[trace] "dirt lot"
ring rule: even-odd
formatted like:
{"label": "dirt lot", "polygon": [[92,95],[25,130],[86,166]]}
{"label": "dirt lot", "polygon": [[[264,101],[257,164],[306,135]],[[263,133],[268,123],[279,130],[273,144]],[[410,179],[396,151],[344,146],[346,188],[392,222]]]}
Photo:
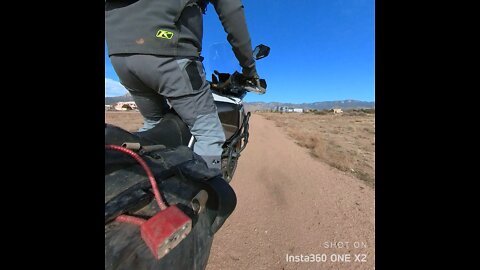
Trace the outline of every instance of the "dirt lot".
{"label": "dirt lot", "polygon": [[341,114],[336,114],[330,113],[323,115],[308,113],[261,113],[265,118],[275,121],[277,126],[281,127],[289,136],[293,138],[298,145],[310,149],[311,155],[340,170],[351,173],[356,177],[364,181],[373,188],[375,184],[375,114],[356,111],[347,111]]}
{"label": "dirt lot", "polygon": [[[236,173],[231,183],[237,195],[237,208],[215,236],[208,264],[206,270],[233,269],[375,269],[375,263],[375,193],[373,188],[350,174],[337,169],[312,156],[309,149],[301,147],[274,122],[266,119],[262,115],[254,114],[250,120],[250,140],[240,159]],[[353,124],[352,129],[357,129],[355,118],[344,117],[344,126],[338,127],[334,124],[325,124],[329,119],[337,121],[338,115],[324,118],[310,118],[306,115],[302,126],[316,126],[309,122],[317,123],[317,128],[324,131],[316,134],[327,134],[329,130],[338,131],[339,138],[348,139],[348,123]],[[142,122],[138,113],[106,113],[106,121],[131,130],[139,127]]]}
{"label": "dirt lot", "polygon": [[116,125],[125,129],[132,132],[133,131],[137,131],[143,124],[143,119],[140,114],[139,112],[133,111],[105,111],[105,122],[111,124]]}

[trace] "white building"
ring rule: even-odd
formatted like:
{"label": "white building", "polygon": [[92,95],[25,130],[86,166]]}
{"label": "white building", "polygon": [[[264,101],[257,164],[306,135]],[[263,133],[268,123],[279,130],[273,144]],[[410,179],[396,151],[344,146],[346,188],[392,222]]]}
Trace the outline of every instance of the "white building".
{"label": "white building", "polygon": [[128,110],[133,110],[137,109],[137,106],[135,102],[133,101],[129,101],[127,102],[117,102],[114,106],[115,110],[125,111]]}
{"label": "white building", "polygon": [[333,109],[334,114],[338,114],[343,113],[342,109],[338,108],[337,109]]}
{"label": "white building", "polygon": [[292,112],[303,113],[303,109],[301,108],[294,108],[282,106],[277,106],[275,109],[275,111],[282,112]]}

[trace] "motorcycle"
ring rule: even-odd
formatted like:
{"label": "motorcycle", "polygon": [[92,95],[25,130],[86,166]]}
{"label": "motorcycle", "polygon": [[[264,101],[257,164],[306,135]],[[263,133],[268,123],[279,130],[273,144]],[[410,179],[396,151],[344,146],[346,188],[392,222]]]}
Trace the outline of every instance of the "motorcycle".
{"label": "motorcycle", "polygon": [[[247,92],[251,92],[261,94],[265,94],[267,85],[265,79],[260,79],[256,82],[247,79],[241,74],[237,72],[232,74],[215,71],[212,75],[212,80],[210,84],[219,116],[221,122],[227,139],[223,146],[222,163],[222,171],[224,179],[228,182],[231,181],[235,172],[240,154],[245,148],[248,142],[249,134],[249,124],[250,112],[246,113],[243,103],[243,98],[246,96]],[[254,51],[254,58],[258,60],[269,55],[270,48],[261,44],[256,47]]]}
{"label": "motorcycle", "polygon": [[[221,73],[215,70],[211,80],[210,85],[221,123],[224,130],[226,140],[223,146],[223,150],[221,162],[223,178],[228,182],[232,180],[239,160],[240,154],[245,148],[248,142],[249,134],[249,124],[250,112],[246,113],[243,103],[243,99],[248,92],[263,94],[266,92],[267,85],[265,79],[260,79],[256,82],[245,78],[240,72],[228,73]],[[149,141],[149,143],[162,144],[172,147],[180,145],[186,145],[193,150],[195,142],[194,136],[192,136],[187,127],[175,112],[172,110],[167,112],[163,120],[154,128],[146,131],[134,133],[139,137]],[[270,49],[267,45],[259,44],[253,51],[254,58],[258,60],[268,56]],[[174,126],[181,126],[177,128],[170,128],[172,121],[175,122]],[[178,142],[171,138],[178,138]],[[169,130],[169,134],[166,134],[166,130]]]}
{"label": "motorcycle", "polygon": [[[243,99],[248,92],[263,94],[266,90],[266,80],[250,81],[237,72],[231,74],[214,71],[210,84],[226,138],[223,148],[222,161],[222,176],[210,170],[204,160],[193,152],[195,141],[187,126],[173,110],[169,111],[157,126],[147,131],[131,133],[121,128],[105,123],[105,269],[205,269],[214,235],[221,227],[236,207],[236,195],[229,183],[233,178],[240,154],[248,143],[250,114],[245,111]],[[257,60],[267,56],[270,49],[264,45],[258,45],[254,51],[254,56]]]}

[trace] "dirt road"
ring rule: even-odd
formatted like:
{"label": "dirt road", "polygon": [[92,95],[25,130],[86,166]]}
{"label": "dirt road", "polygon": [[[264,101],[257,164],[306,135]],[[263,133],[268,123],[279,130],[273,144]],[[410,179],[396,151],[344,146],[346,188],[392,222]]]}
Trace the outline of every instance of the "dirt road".
{"label": "dirt road", "polygon": [[374,201],[375,197],[373,189],[362,182],[311,157],[306,149],[298,146],[271,122],[258,115],[252,115],[250,122],[250,143],[242,154],[232,185],[237,194],[238,204],[234,212],[215,236],[207,270],[232,269],[374,269]]}
{"label": "dirt road", "polygon": [[[242,154],[235,176],[231,183],[237,195],[238,203],[234,212],[215,236],[206,270],[253,269],[374,269],[374,190],[360,181],[311,157],[308,149],[300,147],[271,121],[264,119],[261,115],[253,114],[250,120],[250,139],[249,144]],[[106,122],[118,125],[129,130],[137,130],[142,124],[142,119],[139,113],[127,112],[106,112]],[[323,262],[305,262],[313,259]],[[287,263],[287,255],[295,257],[288,257],[291,261]],[[342,259],[347,262],[334,262]]]}

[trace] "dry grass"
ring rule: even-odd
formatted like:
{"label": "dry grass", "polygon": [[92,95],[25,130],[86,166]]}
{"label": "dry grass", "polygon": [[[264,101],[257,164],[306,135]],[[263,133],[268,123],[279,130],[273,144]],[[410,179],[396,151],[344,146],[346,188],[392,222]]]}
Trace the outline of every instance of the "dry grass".
{"label": "dry grass", "polygon": [[352,174],[359,179],[364,181],[371,186],[375,187],[375,114],[361,111],[348,111],[340,115],[304,113],[305,114],[291,113],[259,113],[268,119],[276,122],[277,126],[282,127],[287,133],[291,137],[295,140],[298,145],[310,149],[310,153],[315,157],[332,166],[338,169]]}

